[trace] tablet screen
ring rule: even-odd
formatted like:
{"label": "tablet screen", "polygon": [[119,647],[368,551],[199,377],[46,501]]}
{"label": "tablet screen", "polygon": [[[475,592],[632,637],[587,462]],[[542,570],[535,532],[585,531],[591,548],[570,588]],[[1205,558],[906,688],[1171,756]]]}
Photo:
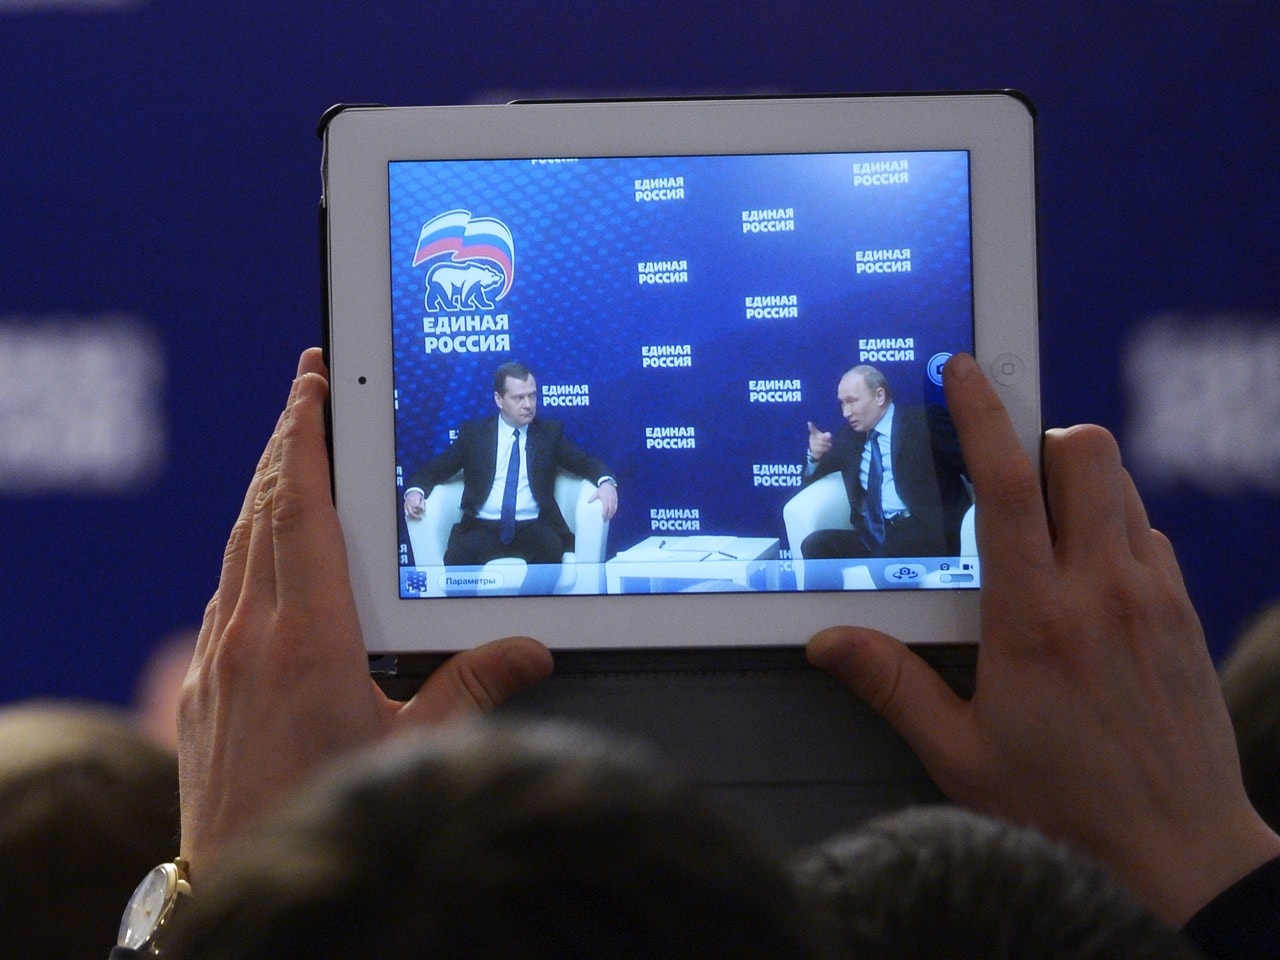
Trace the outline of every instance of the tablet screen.
{"label": "tablet screen", "polygon": [[887,152],[392,161],[387,167],[395,488],[388,483],[386,510],[397,518],[400,598],[494,595],[969,589],[979,586],[970,491],[943,399],[940,367],[953,352],[975,350],[969,154],[965,149]]}

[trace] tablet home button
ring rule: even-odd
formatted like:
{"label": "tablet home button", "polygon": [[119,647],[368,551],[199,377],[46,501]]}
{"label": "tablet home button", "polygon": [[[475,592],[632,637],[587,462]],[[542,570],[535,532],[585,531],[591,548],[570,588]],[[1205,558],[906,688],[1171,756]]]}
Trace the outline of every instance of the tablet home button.
{"label": "tablet home button", "polygon": [[1017,355],[1010,353],[1002,353],[992,360],[990,367],[991,376],[998,382],[1004,385],[1013,385],[1020,381],[1024,371],[1024,361]]}

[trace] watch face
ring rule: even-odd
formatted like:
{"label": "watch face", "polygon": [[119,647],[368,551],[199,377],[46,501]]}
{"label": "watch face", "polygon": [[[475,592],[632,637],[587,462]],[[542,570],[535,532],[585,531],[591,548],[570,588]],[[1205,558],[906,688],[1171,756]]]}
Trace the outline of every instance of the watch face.
{"label": "watch face", "polygon": [[173,863],[165,863],[151,870],[138,886],[130,899],[121,922],[117,942],[119,946],[137,949],[147,944],[171,908],[177,890],[178,870]]}

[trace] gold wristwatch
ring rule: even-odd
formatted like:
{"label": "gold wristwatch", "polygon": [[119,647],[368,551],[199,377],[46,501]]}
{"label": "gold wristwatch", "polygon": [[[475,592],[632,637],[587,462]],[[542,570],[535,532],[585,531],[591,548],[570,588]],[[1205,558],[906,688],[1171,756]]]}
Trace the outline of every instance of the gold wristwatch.
{"label": "gold wristwatch", "polygon": [[134,891],[125,910],[119,930],[117,945],[135,950],[151,956],[160,956],[160,951],[157,945],[158,936],[171,918],[180,899],[191,896],[187,862],[180,857],[171,862],[161,864],[150,871]]}

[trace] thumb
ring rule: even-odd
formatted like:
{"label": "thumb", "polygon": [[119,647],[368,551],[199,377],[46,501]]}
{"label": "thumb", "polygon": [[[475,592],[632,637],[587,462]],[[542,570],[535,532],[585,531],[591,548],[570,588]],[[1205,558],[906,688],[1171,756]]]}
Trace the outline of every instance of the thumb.
{"label": "thumb", "polygon": [[490,712],[511,697],[550,675],[553,665],[551,653],[544,645],[529,637],[511,637],[490,642],[454,655],[432,673],[419,691],[404,707],[402,715],[410,723],[433,723]]}
{"label": "thumb", "polygon": [[814,423],[812,421],[808,421],[807,424],[809,435],[812,437],[821,433]]}
{"label": "thumb", "polygon": [[964,753],[962,739],[969,729],[965,703],[927,663],[900,641],[876,630],[852,627],[832,627],[819,632],[809,641],[806,652],[810,663],[835,677],[879,714],[905,739],[938,783],[945,791],[950,770]]}

